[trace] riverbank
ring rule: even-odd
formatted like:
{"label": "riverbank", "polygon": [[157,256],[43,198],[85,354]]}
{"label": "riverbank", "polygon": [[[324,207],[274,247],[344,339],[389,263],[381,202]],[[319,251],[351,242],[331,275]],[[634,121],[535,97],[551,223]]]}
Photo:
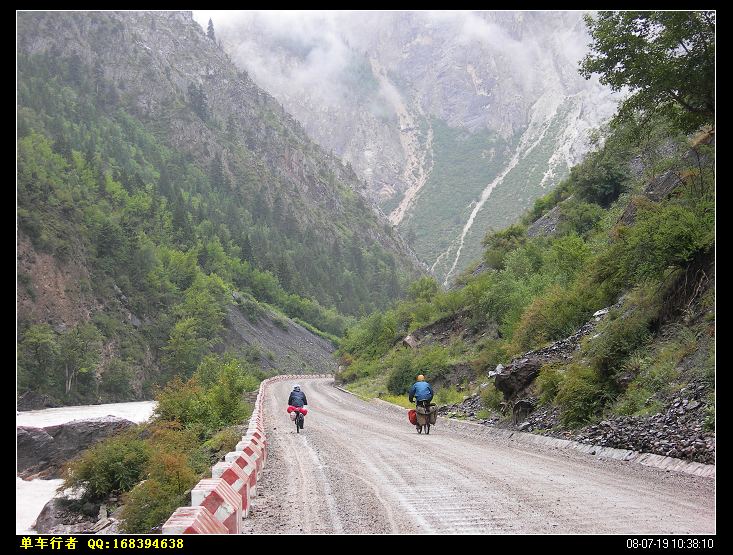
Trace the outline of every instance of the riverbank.
{"label": "riverbank", "polygon": [[[107,416],[117,416],[138,423],[148,420],[152,415],[156,405],[156,401],[144,401],[95,405],[70,406],[19,412],[16,417],[16,426],[30,426],[40,428],[68,423],[74,420],[82,420]],[[59,479],[47,480],[38,479],[26,481],[18,477],[16,468],[16,534],[32,534],[36,533],[32,528],[36,519],[47,502],[56,496],[56,490],[64,481]]]}

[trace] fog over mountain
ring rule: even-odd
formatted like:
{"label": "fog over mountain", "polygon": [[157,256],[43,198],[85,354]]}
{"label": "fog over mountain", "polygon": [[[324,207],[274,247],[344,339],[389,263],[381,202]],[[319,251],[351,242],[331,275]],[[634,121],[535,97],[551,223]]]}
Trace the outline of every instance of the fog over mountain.
{"label": "fog over mountain", "polygon": [[204,29],[212,18],[217,39],[235,63],[282,103],[316,141],[350,163],[367,184],[363,193],[383,210],[430,268],[446,283],[481,253],[480,241],[487,230],[510,225],[539,196],[558,183],[589,148],[589,132],[611,117],[619,100],[595,79],[587,81],[577,73],[578,61],[585,55],[589,40],[581,12],[354,12],[193,12]]}

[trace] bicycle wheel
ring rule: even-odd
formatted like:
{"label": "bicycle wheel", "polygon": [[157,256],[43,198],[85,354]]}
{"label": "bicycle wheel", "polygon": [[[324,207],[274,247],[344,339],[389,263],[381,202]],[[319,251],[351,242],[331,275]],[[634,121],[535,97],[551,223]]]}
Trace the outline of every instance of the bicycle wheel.
{"label": "bicycle wheel", "polygon": [[430,432],[430,423],[428,422],[425,427],[426,433],[427,434],[431,433]]}
{"label": "bicycle wheel", "polygon": [[297,415],[296,413],[295,423],[296,429],[296,433],[299,433],[300,429],[300,419],[301,417],[299,413]]}

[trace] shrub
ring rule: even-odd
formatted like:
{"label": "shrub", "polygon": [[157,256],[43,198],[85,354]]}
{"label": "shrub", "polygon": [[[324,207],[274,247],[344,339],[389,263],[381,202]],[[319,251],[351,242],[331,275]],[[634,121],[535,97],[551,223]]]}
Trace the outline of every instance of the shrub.
{"label": "shrub", "polygon": [[655,414],[662,406],[660,402],[653,399],[654,392],[637,382],[631,384],[620,398],[616,402],[611,410],[617,414],[630,416],[634,415]]}
{"label": "shrub", "polygon": [[356,324],[348,329],[341,344],[341,352],[357,357],[367,357],[373,359],[386,354],[394,344],[398,336],[396,315],[392,310],[384,313],[376,312],[361,320]]}
{"label": "shrub", "polygon": [[620,226],[615,230],[616,240],[611,247],[599,260],[597,282],[601,282],[609,278],[618,289],[651,279],[657,280],[664,277],[670,267],[682,268],[694,258],[697,253],[706,249],[714,242],[714,213],[702,203],[691,208],[668,202],[659,204],[651,203],[639,207],[636,222],[633,226]]}
{"label": "shrub", "polygon": [[194,377],[185,382],[179,377],[174,377],[156,397],[157,405],[155,411],[159,418],[169,421],[175,421],[184,426],[206,421],[210,418],[210,408],[206,401],[204,388],[200,385],[198,377]]}
{"label": "shrub", "polygon": [[502,341],[493,339],[483,339],[479,345],[479,353],[477,358],[471,362],[473,368],[477,374],[487,372],[495,369],[498,364],[505,362],[508,358],[508,353],[504,343]]}
{"label": "shrub", "polygon": [[275,326],[284,331],[289,331],[289,327],[287,322],[284,318],[277,316],[272,316],[272,321],[275,325]]}
{"label": "shrub", "polygon": [[392,369],[387,380],[387,387],[388,391],[396,395],[405,394],[415,381],[417,374],[413,369],[412,362],[412,353],[405,349],[398,349],[391,358]]}
{"label": "shrub", "polygon": [[183,492],[177,493],[169,491],[166,485],[154,479],[148,479],[139,484],[123,498],[124,506],[121,513],[121,526],[124,532],[134,534],[149,533],[166,521],[178,507],[187,505],[188,501],[187,497]]}
{"label": "shrub", "polygon": [[485,249],[484,256],[484,261],[490,268],[499,269],[504,268],[506,255],[524,244],[526,240],[526,227],[521,224],[515,224],[499,231],[491,231],[482,239],[482,244]]}
{"label": "shrub", "polygon": [[536,379],[536,383],[539,393],[539,402],[544,405],[549,404],[554,400],[560,388],[563,378],[563,374],[560,366],[555,364],[547,364],[542,366]]}
{"label": "shrub", "polygon": [[82,455],[68,464],[65,470],[64,487],[81,489],[83,498],[93,500],[101,500],[111,494],[128,491],[144,477],[145,469],[151,453],[149,448],[143,440],[136,438],[133,432],[128,432],[101,441],[82,453]]}
{"label": "shrub", "polygon": [[408,295],[411,300],[421,300],[427,302],[431,302],[440,289],[437,282],[433,277],[423,277],[411,284],[408,289]]}
{"label": "shrub", "polygon": [[602,218],[604,211],[598,204],[585,202],[573,199],[561,204],[559,210],[560,214],[560,218],[557,230],[559,235],[563,235],[573,233],[580,235],[584,235],[592,230],[598,221]]}
{"label": "shrub", "polygon": [[504,400],[503,393],[496,388],[493,380],[489,385],[482,390],[480,396],[483,406],[492,411],[496,411],[500,410],[502,401]]}
{"label": "shrub", "polygon": [[713,394],[709,394],[706,399],[705,414],[703,426],[706,431],[715,431],[715,398]]}
{"label": "shrub", "polygon": [[252,364],[258,364],[262,358],[263,355],[261,349],[256,345],[249,345],[242,349],[242,354],[245,360]]}
{"label": "shrub", "polygon": [[568,288],[557,285],[550,288],[543,294],[535,298],[524,311],[514,332],[511,348],[511,353],[525,352],[530,349],[538,347],[547,342],[564,338],[575,332],[577,328],[585,322],[599,305],[598,291],[581,284]]}
{"label": "shrub", "polygon": [[630,293],[623,306],[628,308],[623,314],[618,310],[611,311],[604,322],[596,328],[597,337],[586,342],[583,351],[591,360],[593,367],[600,371],[604,376],[609,376],[614,372],[621,369],[628,356],[638,348],[647,343],[651,335],[650,326],[656,319],[660,308],[659,293],[651,288],[638,288]]}
{"label": "shrub", "polygon": [[575,364],[567,369],[563,380],[559,385],[555,401],[561,409],[561,421],[564,426],[571,427],[581,426],[600,414],[608,400],[608,395],[606,385],[595,369]]}
{"label": "shrub", "polygon": [[414,374],[412,383],[414,383],[415,379],[418,374],[423,374],[428,381],[437,379],[445,375],[446,371],[450,369],[451,365],[449,362],[449,353],[447,349],[439,345],[432,345],[434,346],[424,347],[417,350],[413,359],[411,366]]}
{"label": "shrub", "polygon": [[255,323],[267,313],[254,298],[248,296],[246,297],[240,297],[237,302],[241,310],[245,315],[249,321]]}
{"label": "shrub", "polygon": [[607,207],[627,188],[629,179],[629,170],[624,156],[607,145],[606,147],[588,154],[582,163],[572,168],[570,175],[571,187],[581,199]]}
{"label": "shrub", "polygon": [[133,378],[133,373],[129,362],[118,359],[112,359],[102,375],[100,385],[100,391],[105,394],[107,398],[113,401],[122,401],[131,398],[133,392],[131,383]]}
{"label": "shrub", "polygon": [[460,403],[464,400],[465,394],[453,387],[445,387],[437,388],[434,397],[434,402],[438,405],[447,405]]}
{"label": "shrub", "polygon": [[236,445],[242,438],[241,432],[237,426],[231,426],[220,431],[202,445],[202,447],[209,455],[210,462],[213,464],[222,458],[227,453],[233,451]]}

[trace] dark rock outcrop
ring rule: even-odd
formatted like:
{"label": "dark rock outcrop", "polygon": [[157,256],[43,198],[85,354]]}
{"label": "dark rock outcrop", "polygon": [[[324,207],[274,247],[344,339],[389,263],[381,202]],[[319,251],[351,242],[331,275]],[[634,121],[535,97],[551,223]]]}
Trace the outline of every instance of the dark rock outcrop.
{"label": "dark rock outcrop", "polygon": [[[470,319],[467,311],[463,311],[442,318],[424,327],[417,329],[401,340],[409,346],[413,348],[425,345],[437,343],[443,346],[447,345],[453,340],[457,338],[464,339],[469,339],[475,335],[470,325]],[[488,333],[495,334],[494,329]]]}
{"label": "dark rock outcrop", "polygon": [[545,361],[541,356],[534,355],[519,359],[515,359],[500,373],[496,374],[495,379],[495,387],[504,394],[505,400],[509,400],[514,397],[517,393],[529,386],[536,377]]}
{"label": "dark rock outcrop", "polygon": [[600,310],[593,314],[593,318],[580,327],[575,333],[544,348],[526,353],[521,357],[514,359],[507,365],[498,370],[495,374],[495,385],[504,395],[505,401],[515,401],[534,380],[537,376],[541,367],[547,363],[571,359],[575,351],[580,348],[580,342],[583,337],[589,335],[595,328],[598,322],[606,316],[611,309],[620,306],[621,301],[611,307]]}
{"label": "dark rock outcrop", "polygon": [[38,534],[69,534],[88,533],[94,524],[94,520],[92,517],[68,510],[63,499],[54,498],[47,503],[37,518],[34,528]]}
{"label": "dark rock outcrop", "polygon": [[528,237],[545,236],[550,236],[554,235],[561,220],[561,211],[560,204],[558,204],[545,214],[539,218],[529,226],[526,233]]}
{"label": "dark rock outcrop", "polygon": [[113,416],[108,416],[85,420],[78,420],[59,425],[40,428],[17,426],[17,472],[22,479],[42,478],[58,478],[62,465],[82,451],[100,440],[134,425],[131,421]]}
{"label": "dark rock outcrop", "polygon": [[48,395],[38,393],[34,391],[26,391],[18,397],[17,404],[17,409],[25,411],[30,410],[38,410],[48,408],[52,408],[60,406],[58,402]]}

